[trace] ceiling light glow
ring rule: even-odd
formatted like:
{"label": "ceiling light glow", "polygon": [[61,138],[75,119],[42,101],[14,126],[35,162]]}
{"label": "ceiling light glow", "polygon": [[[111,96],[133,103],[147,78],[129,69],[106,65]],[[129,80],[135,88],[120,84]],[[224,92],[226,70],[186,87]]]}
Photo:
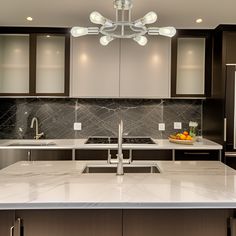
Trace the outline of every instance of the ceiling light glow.
{"label": "ceiling light glow", "polygon": [[27,21],[33,21],[33,18],[29,16],[29,17],[26,18]]}
{"label": "ceiling light glow", "polygon": [[204,21],[200,18],[198,19],[196,19],[196,23],[202,23]]}

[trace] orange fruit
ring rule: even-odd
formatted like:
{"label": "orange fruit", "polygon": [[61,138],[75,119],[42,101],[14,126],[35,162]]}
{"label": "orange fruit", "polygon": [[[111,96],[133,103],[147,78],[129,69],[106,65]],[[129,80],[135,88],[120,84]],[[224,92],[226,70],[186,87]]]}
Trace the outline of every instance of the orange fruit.
{"label": "orange fruit", "polygon": [[186,140],[192,140],[192,138],[189,134],[186,138]]}
{"label": "orange fruit", "polygon": [[183,134],[187,136],[189,134],[188,131],[184,131]]}
{"label": "orange fruit", "polygon": [[183,133],[180,137],[181,140],[186,140],[186,137]]}

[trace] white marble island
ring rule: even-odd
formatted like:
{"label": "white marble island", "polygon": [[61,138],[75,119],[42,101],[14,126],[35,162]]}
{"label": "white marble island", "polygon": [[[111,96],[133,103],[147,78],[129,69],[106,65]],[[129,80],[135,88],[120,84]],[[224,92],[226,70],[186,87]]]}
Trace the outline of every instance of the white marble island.
{"label": "white marble island", "polygon": [[[157,164],[161,173],[146,174],[138,173],[127,173],[123,176],[118,176],[112,173],[100,174],[85,174],[81,172],[87,164],[101,164],[106,163],[101,161],[94,162],[70,161],[40,161],[36,162],[19,162],[8,167],[0,171],[0,209],[110,209],[171,209],[236,208],[236,171],[217,161],[161,161],[147,162]],[[142,164],[142,161],[137,161],[132,164]]]}

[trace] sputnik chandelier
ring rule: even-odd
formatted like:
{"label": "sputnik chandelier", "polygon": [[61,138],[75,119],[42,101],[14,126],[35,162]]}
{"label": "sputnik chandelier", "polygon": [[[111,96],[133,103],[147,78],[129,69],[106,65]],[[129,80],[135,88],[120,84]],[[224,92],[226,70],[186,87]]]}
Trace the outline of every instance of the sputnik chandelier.
{"label": "sputnik chandelier", "polygon": [[98,35],[99,33],[103,35],[100,39],[100,43],[104,46],[108,45],[111,41],[115,39],[120,38],[132,39],[142,46],[146,45],[147,39],[146,34],[151,35],[160,35],[169,37],[173,37],[176,33],[176,29],[173,27],[149,27],[145,26],[156,22],[157,18],[157,14],[152,11],[148,12],[145,16],[133,22],[131,18],[132,0],[114,0],[114,7],[116,11],[116,19],[117,20],[113,21],[104,17],[98,12],[95,11],[90,14],[90,21],[95,24],[102,25],[99,27],[74,27],[70,30],[73,37],[79,37],[85,35]]}

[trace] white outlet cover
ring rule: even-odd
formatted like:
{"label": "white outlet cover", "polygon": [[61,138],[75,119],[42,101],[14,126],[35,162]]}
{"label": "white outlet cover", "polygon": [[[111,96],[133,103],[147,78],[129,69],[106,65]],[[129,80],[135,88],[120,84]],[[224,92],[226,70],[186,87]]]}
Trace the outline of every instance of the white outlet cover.
{"label": "white outlet cover", "polygon": [[82,130],[82,123],[76,122],[74,124],[74,130]]}
{"label": "white outlet cover", "polygon": [[161,131],[165,131],[165,123],[159,123],[158,126],[158,130]]}
{"label": "white outlet cover", "polygon": [[182,122],[174,122],[174,129],[182,129]]}

